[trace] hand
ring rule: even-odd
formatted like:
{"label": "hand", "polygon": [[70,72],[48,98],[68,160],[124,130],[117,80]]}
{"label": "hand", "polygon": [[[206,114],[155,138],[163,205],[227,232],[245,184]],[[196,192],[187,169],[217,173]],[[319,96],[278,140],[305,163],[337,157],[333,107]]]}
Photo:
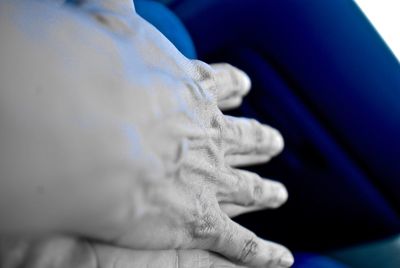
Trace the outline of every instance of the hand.
{"label": "hand", "polygon": [[[4,148],[7,156],[3,162],[11,189],[19,189],[21,178],[30,178],[21,184],[29,190],[20,192],[3,190],[2,198],[15,201],[17,211],[29,211],[27,224],[35,223],[33,228],[49,228],[92,237],[136,249],[204,249],[217,252],[235,261],[251,266],[281,265],[290,266],[292,258],[289,252],[283,247],[261,239],[229,218],[241,213],[280,205],[288,198],[285,188],[279,183],[264,179],[253,173],[233,168],[234,166],[265,162],[282,150],[282,138],[276,130],[252,120],[224,116],[217,106],[230,107],[239,104],[250,84],[246,75],[230,65],[217,65],[213,67],[201,62],[187,60],[156,30],[136,15],[105,9],[88,1],[81,9],[58,8],[36,3],[23,3],[24,16],[15,35],[10,35],[0,53],[2,62],[12,62],[1,75],[10,87],[2,91],[7,116],[2,122]],[[5,221],[19,222],[21,215],[10,213]],[[23,31],[27,27],[33,28],[38,39],[31,38]],[[3,18],[9,16],[10,9],[1,8]],[[1,24],[7,35],[9,24]]]}
{"label": "hand", "polygon": [[121,268],[129,267],[130,268],[197,268],[212,268],[216,267],[233,268],[239,268],[244,267],[230,262],[222,257],[210,252],[199,250],[162,250],[158,251],[154,250],[134,250],[107,245],[88,241],[88,240],[62,236],[55,236],[38,239],[0,239],[0,266],[4,268],[17,268],[21,267],[40,268]]}

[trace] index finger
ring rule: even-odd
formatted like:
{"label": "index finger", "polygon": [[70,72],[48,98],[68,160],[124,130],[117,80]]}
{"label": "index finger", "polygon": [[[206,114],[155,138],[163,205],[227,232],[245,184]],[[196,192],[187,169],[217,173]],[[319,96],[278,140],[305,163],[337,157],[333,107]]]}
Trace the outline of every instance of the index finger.
{"label": "index finger", "polygon": [[227,63],[218,63],[209,65],[199,60],[192,60],[192,70],[191,68],[192,77],[202,88],[211,92],[216,95],[218,107],[222,110],[231,109],[240,105],[244,96],[249,92],[251,85],[250,79],[246,73],[235,67]]}
{"label": "index finger", "polygon": [[244,96],[247,95],[251,87],[251,81],[247,74],[241,70],[229,64],[225,63],[210,64],[214,71],[214,77],[216,85],[216,90],[219,108],[223,110],[238,107],[241,103]]}

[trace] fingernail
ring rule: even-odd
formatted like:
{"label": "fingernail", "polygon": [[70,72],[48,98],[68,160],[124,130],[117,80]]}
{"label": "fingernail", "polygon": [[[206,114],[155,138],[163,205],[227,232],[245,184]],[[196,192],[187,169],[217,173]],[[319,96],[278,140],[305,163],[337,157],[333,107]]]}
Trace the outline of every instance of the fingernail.
{"label": "fingernail", "polygon": [[288,197],[288,193],[286,189],[283,185],[281,185],[278,190],[278,194],[277,192],[279,202],[281,203],[279,204],[282,204],[287,201]]}
{"label": "fingernail", "polygon": [[243,72],[243,77],[242,81],[244,90],[245,88],[245,93],[246,93],[250,90],[251,86],[251,81],[249,77],[246,73]]}
{"label": "fingernail", "polygon": [[280,258],[279,263],[278,263],[280,267],[285,268],[291,267],[292,266],[294,262],[294,258],[292,254],[289,252],[285,252]]}
{"label": "fingernail", "polygon": [[277,182],[272,185],[273,189],[272,189],[274,193],[273,196],[273,200],[270,200],[269,204],[270,208],[276,208],[282,205],[287,201],[288,197],[288,193],[284,185],[278,182]]}
{"label": "fingernail", "polygon": [[251,81],[248,75],[244,72],[242,70],[236,69],[237,77],[241,78],[240,79],[240,81],[242,91],[243,89],[242,94],[246,95],[249,91],[251,87]]}
{"label": "fingernail", "polygon": [[271,144],[273,153],[275,155],[279,154],[283,149],[284,147],[284,141],[282,136],[279,131],[275,130],[274,130],[271,138],[272,140]]}

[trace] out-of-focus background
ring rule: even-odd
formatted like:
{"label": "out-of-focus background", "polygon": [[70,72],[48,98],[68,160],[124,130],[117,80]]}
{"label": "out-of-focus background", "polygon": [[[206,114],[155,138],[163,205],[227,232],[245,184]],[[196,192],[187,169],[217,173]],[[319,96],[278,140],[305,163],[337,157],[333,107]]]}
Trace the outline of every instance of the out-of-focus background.
{"label": "out-of-focus background", "polygon": [[139,13],[168,37],[184,55],[210,62],[229,62],[246,71],[252,79],[253,89],[240,108],[232,111],[233,115],[251,117],[280,129],[284,137],[286,146],[284,152],[268,164],[250,168],[263,176],[282,181],[289,189],[290,199],[281,209],[240,216],[237,220],[264,238],[283,243],[296,253],[296,267],[319,268],[360,267],[400,268],[400,63],[400,2],[396,0],[231,0],[167,0],[161,1],[135,0],[136,8]]}
{"label": "out-of-focus background", "polygon": [[400,25],[400,1],[394,0],[382,0],[378,1],[370,0],[356,0],[357,5],[361,8],[363,12],[368,18],[378,32],[380,36],[384,39],[386,43],[392,51],[396,56],[399,61],[400,59],[400,27],[397,25]]}

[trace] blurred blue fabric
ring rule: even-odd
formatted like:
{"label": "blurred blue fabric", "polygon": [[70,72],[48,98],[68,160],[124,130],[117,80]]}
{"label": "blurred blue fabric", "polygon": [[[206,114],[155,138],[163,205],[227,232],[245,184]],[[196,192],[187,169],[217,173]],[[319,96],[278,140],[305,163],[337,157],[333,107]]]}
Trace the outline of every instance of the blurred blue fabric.
{"label": "blurred blue fabric", "polygon": [[396,236],[389,239],[386,239],[382,241],[377,241],[373,243],[363,244],[354,247],[350,247],[335,251],[329,253],[329,256],[346,264],[351,267],[359,268],[395,268],[400,267],[400,236]]}
{"label": "blurred blue fabric", "polygon": [[[286,146],[283,154],[269,164],[251,168],[263,176],[280,180],[287,185],[290,195],[289,203],[277,211],[265,211],[242,216],[237,220],[265,238],[280,242],[295,250],[320,252],[361,244],[400,233],[400,166],[398,162],[400,151],[400,64],[353,1],[343,0],[290,0],[272,1],[246,0],[171,0],[170,8],[177,14],[189,31],[200,58],[209,62],[228,61],[246,71],[252,79],[253,89],[240,108],[231,114],[256,118],[279,129],[285,138]],[[171,26],[161,18],[168,20],[171,13],[167,8],[153,9],[150,3],[146,11],[146,1],[136,3],[138,12],[152,23],[162,32],[186,55],[194,57],[193,48],[184,48],[192,45],[188,34],[168,33]],[[346,267],[327,258],[298,253],[296,267],[323,268]]]}
{"label": "blurred blue fabric", "polygon": [[135,0],[135,8],[137,12],[159,30],[162,30],[162,33],[177,47],[179,51],[187,57],[191,59],[196,58],[196,53],[193,42],[188,33],[185,27],[177,16],[163,4],[156,1],[148,0]]}
{"label": "blurred blue fabric", "polygon": [[314,254],[306,253],[298,253],[294,255],[295,259],[295,264],[291,267],[294,268],[348,268],[350,267],[337,261],[333,259],[323,256]]}
{"label": "blurred blue fabric", "polygon": [[283,242],[293,248],[314,250],[331,249],[386,237],[400,232],[400,166],[398,162],[400,152],[400,64],[353,1],[343,0],[304,0],[261,1],[255,0],[210,0],[206,1],[182,0],[173,2],[172,7],[187,27],[194,41],[200,58],[209,61],[225,61],[233,63],[246,71],[253,80],[253,90],[235,115],[255,117],[278,128],[282,132],[286,142],[285,152],[270,164],[257,167],[253,169],[264,176],[279,179],[287,185],[290,193],[290,200],[285,207],[275,212],[261,212],[241,217],[239,221],[263,236]]}

